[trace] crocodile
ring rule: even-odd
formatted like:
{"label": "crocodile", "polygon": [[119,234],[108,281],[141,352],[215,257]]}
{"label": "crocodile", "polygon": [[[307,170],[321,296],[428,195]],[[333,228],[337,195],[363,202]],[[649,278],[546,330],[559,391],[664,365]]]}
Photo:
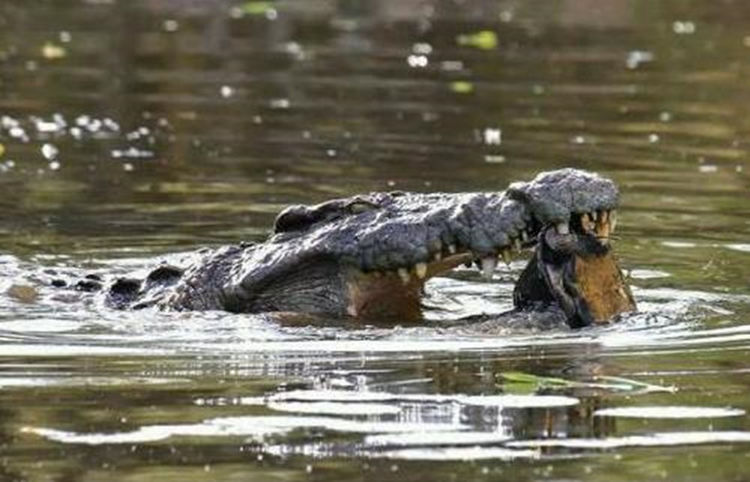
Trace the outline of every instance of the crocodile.
{"label": "crocodile", "polygon": [[119,309],[220,310],[237,313],[295,313],[390,323],[416,322],[422,319],[421,300],[426,280],[464,264],[477,266],[485,278],[490,279],[499,261],[509,262],[518,252],[531,251],[530,259],[515,285],[513,297],[516,314],[545,312],[558,314],[568,326],[576,328],[608,321],[620,313],[635,310],[635,302],[612,251],[611,234],[615,229],[619,194],[616,183],[595,173],[569,168],[539,174],[531,182],[514,182],[503,192],[445,193],[378,192],[327,201],[316,205],[293,205],[278,214],[270,237],[264,242],[202,249],[188,256],[184,263],[159,265],[143,279],[119,278],[106,289],[106,304]]}

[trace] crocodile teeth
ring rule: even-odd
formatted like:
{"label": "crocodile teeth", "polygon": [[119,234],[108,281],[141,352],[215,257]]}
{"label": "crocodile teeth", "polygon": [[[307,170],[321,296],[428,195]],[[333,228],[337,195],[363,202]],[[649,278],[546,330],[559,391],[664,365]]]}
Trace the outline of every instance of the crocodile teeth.
{"label": "crocodile teeth", "polygon": [[427,264],[423,262],[422,262],[415,264],[415,272],[418,278],[423,279],[426,277],[427,273]]}
{"label": "crocodile teeth", "polygon": [[457,249],[455,244],[449,244],[448,246],[448,250],[450,253],[451,254],[455,254],[457,250]]}
{"label": "crocodile teeth", "polygon": [[558,234],[562,235],[566,235],[569,234],[569,227],[568,223],[558,223],[556,226],[556,230]]}
{"label": "crocodile teeth", "polygon": [[410,276],[408,271],[404,268],[398,268],[397,272],[400,277],[402,281],[405,285],[409,283],[410,279]]}
{"label": "crocodile teeth", "polygon": [[492,277],[497,264],[497,259],[493,256],[489,256],[481,259],[481,264],[482,268],[481,269],[483,278],[488,281],[491,280]]}
{"label": "crocodile teeth", "polygon": [[610,213],[609,219],[610,223],[610,232],[614,234],[615,230],[617,222],[617,214],[616,210],[612,210]]}
{"label": "crocodile teeth", "polygon": [[511,261],[511,254],[509,249],[507,248],[506,248],[501,251],[501,256],[506,265],[510,265]]}

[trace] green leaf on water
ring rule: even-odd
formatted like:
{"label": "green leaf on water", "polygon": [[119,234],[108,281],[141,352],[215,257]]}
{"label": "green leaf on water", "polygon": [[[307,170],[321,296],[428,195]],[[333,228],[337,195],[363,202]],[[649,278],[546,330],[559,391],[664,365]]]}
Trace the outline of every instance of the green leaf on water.
{"label": "green leaf on water", "polygon": [[567,387],[575,385],[577,383],[559,378],[539,376],[523,372],[503,372],[501,374],[502,378],[510,382],[517,383],[531,384],[541,386],[558,386]]}
{"label": "green leaf on water", "polygon": [[250,1],[243,4],[241,8],[243,12],[249,15],[263,15],[272,10],[273,10],[273,6],[272,2],[262,1]]}
{"label": "green leaf on water", "polygon": [[482,50],[493,50],[497,48],[498,42],[497,34],[494,31],[486,30],[466,34],[462,34],[456,37],[457,44],[461,46],[473,47]]}
{"label": "green leaf on water", "polygon": [[473,92],[475,86],[471,82],[465,81],[453,81],[450,85],[451,90],[456,93],[465,94]]}
{"label": "green leaf on water", "polygon": [[504,380],[501,386],[504,391],[512,393],[532,393],[541,389],[555,389],[578,388],[601,389],[613,391],[639,392],[675,392],[677,387],[668,387],[646,383],[621,377],[609,376],[595,376],[593,381],[589,382],[568,380],[560,378],[539,376],[523,372],[503,372],[498,375]]}

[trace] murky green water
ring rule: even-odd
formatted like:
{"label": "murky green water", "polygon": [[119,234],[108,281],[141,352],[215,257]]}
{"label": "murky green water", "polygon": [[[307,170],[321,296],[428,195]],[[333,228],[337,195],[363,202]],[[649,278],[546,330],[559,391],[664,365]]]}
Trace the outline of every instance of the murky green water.
{"label": "murky green water", "polygon": [[[58,0],[0,2],[0,364],[0,477],[4,480],[627,480],[745,480],[750,449],[750,224],[750,115],[750,7],[742,2],[587,0],[529,1],[357,0],[290,2]],[[156,256],[265,236],[275,214],[285,205],[372,190],[462,191],[501,190],[511,181],[564,165],[596,170],[616,179],[624,195],[617,247],[643,312],[617,326],[569,332],[482,335],[440,328],[440,320],[510,307],[510,287],[523,262],[501,269],[490,284],[469,269],[430,284],[431,322],[424,327],[362,330],[283,328],[261,318],[221,314],[121,313],[65,299],[63,295],[12,289],[46,280],[42,269],[126,273],[149,267]]]}

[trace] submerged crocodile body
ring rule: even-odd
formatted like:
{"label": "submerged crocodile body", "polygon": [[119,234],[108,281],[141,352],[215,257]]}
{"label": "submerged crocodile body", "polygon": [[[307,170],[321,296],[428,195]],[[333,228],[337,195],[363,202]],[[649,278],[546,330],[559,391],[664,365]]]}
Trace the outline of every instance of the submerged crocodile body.
{"label": "submerged crocodile body", "polygon": [[161,264],[145,280],[119,279],[107,289],[107,303],[118,308],[135,309],[154,306],[174,310],[223,310],[240,313],[290,312],[401,323],[421,319],[420,300],[425,280],[462,264],[476,264],[486,277],[491,277],[499,259],[509,260],[511,253],[533,248],[533,254],[514,290],[514,303],[518,311],[556,310],[570,326],[577,327],[606,321],[620,312],[635,310],[635,304],[612,253],[608,235],[615,227],[619,193],[614,182],[592,173],[572,168],[539,174],[532,182],[511,184],[507,190],[496,193],[424,194],[397,192],[368,194],[330,201],[313,206],[292,206],[283,211],[276,219],[273,233],[266,242],[200,250],[182,267]]}

